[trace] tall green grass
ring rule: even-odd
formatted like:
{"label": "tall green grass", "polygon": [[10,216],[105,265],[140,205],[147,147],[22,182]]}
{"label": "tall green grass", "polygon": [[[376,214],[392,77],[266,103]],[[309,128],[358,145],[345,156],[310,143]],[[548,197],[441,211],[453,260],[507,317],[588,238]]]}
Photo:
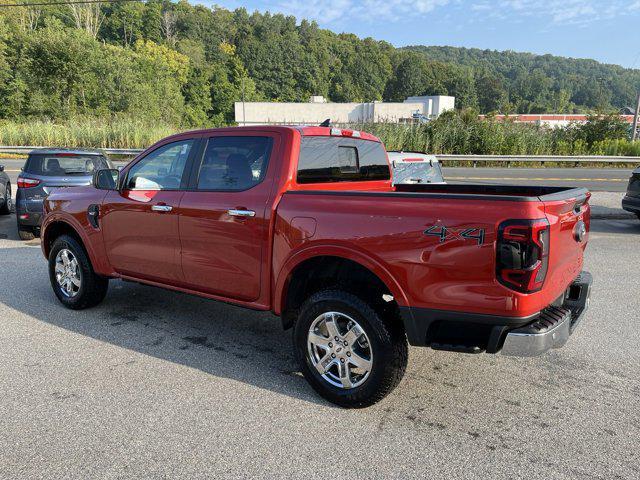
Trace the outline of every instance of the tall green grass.
{"label": "tall green grass", "polygon": [[38,120],[18,122],[0,121],[0,145],[15,146],[85,147],[90,148],[143,148],[168,135],[176,133],[178,129],[165,125],[148,125],[135,120],[127,119],[112,120],[108,121],[95,119],[74,119],[64,123]]}
{"label": "tall green grass", "polygon": [[607,139],[596,142],[590,146],[580,140],[568,141],[560,139],[550,130],[532,125],[480,122],[467,126],[452,124],[438,125],[432,124],[405,125],[377,123],[344,125],[352,128],[372,133],[382,140],[388,150],[416,151],[434,154],[497,155],[600,155],[623,156],[640,156],[640,143],[622,139]]}
{"label": "tall green grass", "polygon": [[[415,151],[438,154],[538,155],[603,155],[640,156],[640,143],[618,138],[608,138],[604,134],[600,139],[588,142],[578,136],[575,128],[553,129],[527,124],[478,120],[477,115],[463,111],[442,116],[437,120],[424,124],[363,123],[347,125],[347,127],[372,133],[380,138],[389,150]],[[115,118],[108,120],[93,118],[75,118],[64,122],[40,120],[0,121],[0,145],[16,145],[105,148],[143,148],[168,135],[178,132],[179,128],[161,124],[151,125],[129,118]]]}

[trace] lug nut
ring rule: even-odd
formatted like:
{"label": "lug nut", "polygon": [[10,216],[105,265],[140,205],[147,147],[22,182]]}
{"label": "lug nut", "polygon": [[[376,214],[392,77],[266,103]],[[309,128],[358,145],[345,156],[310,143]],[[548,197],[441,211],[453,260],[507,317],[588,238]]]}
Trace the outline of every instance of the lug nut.
{"label": "lug nut", "polygon": [[351,352],[347,352],[347,356],[350,357],[351,356]]}
{"label": "lug nut", "polygon": [[346,361],[344,360],[346,359],[342,358],[340,359],[341,363],[344,363]]}
{"label": "lug nut", "polygon": [[332,353],[331,356],[333,358],[337,357],[336,356],[335,353]]}
{"label": "lug nut", "polygon": [[344,341],[344,346],[348,346],[348,342],[346,341]]}
{"label": "lug nut", "polygon": [[333,343],[331,342],[329,342],[328,345],[329,348],[332,348],[333,347]]}
{"label": "lug nut", "polygon": [[335,336],[334,339],[335,341],[339,341],[339,340],[338,336]]}

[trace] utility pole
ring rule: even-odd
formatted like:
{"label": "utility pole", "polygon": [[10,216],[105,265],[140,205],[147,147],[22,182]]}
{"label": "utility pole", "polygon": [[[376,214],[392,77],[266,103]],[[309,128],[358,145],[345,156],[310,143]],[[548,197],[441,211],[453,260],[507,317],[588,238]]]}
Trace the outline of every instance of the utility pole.
{"label": "utility pole", "polygon": [[632,131],[632,141],[636,141],[638,132],[638,124],[640,113],[640,94],[639,92],[638,96],[636,108],[633,122]]}
{"label": "utility pole", "polygon": [[[242,96],[242,101],[243,121],[243,126],[246,126],[245,102],[245,78],[243,74],[241,82]],[[636,118],[637,116],[637,111],[636,113]],[[640,102],[640,98],[639,96],[639,100]],[[639,106],[640,108],[640,103]]]}

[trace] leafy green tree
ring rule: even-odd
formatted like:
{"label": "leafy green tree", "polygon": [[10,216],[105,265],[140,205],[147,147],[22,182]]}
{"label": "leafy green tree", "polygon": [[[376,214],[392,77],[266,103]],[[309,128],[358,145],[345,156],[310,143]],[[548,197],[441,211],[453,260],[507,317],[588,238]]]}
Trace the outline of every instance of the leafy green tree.
{"label": "leafy green tree", "polygon": [[475,89],[477,93],[479,107],[482,112],[493,112],[502,111],[507,101],[507,95],[503,84],[499,77],[484,69],[483,69],[475,74]]}

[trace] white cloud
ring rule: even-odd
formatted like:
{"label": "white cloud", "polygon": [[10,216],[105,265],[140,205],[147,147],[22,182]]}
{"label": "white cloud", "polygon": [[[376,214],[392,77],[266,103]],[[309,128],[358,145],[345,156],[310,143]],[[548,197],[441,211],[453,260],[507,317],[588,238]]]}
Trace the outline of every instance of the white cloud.
{"label": "white cloud", "polygon": [[[640,0],[325,0],[321,1],[305,0],[278,0],[274,3],[255,0],[245,7],[249,10],[256,8],[261,11],[269,10],[295,16],[300,20],[304,18],[317,21],[324,26],[349,29],[355,23],[365,23],[383,25],[387,23],[400,23],[408,18],[423,17],[428,20],[432,18],[441,20],[449,15],[459,19],[458,23],[477,22],[496,20],[518,23],[529,20],[535,20],[548,26],[587,25],[600,21],[640,12]],[[221,4],[232,8],[238,6],[238,0],[221,0]],[[211,4],[213,0],[194,0]]]}
{"label": "white cloud", "polygon": [[600,20],[613,18],[618,16],[627,15],[630,8],[640,8],[640,0],[612,0],[603,5],[602,0],[500,0],[499,8],[510,10],[517,15],[549,21],[550,24],[560,25],[577,24],[589,24]]}
{"label": "white cloud", "polygon": [[437,8],[452,3],[450,0],[329,0],[318,2],[298,0],[277,3],[277,10],[294,15],[300,19],[304,18],[316,20],[322,23],[342,23],[358,21],[400,21],[403,16],[415,14],[423,15],[433,11]]}

